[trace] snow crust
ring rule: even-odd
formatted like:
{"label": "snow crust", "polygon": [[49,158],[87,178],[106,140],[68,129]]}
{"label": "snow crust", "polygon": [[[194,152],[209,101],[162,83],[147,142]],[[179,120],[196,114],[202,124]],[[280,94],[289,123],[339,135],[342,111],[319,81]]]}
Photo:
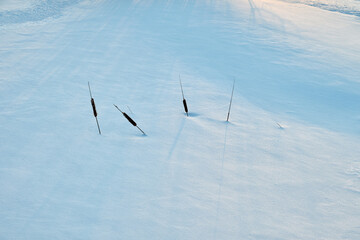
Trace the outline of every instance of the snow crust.
{"label": "snow crust", "polygon": [[[360,239],[360,119],[359,44],[359,17],[276,0],[182,1],[102,1],[44,1],[39,8],[50,7],[40,18],[32,13],[0,15],[0,99],[0,239]],[[102,134],[98,134],[91,108],[87,82],[90,81]],[[120,114],[113,103],[129,114],[148,135],[144,136]],[[183,111],[179,75],[180,73],[190,113],[188,118]],[[234,78],[236,80],[230,123],[225,122]],[[12,8],[26,8],[21,4]]]}

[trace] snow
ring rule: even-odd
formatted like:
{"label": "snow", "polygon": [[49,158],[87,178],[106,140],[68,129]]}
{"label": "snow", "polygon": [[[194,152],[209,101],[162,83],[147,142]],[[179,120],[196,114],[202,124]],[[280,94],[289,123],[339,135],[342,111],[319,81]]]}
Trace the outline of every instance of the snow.
{"label": "snow", "polygon": [[358,0],[282,0],[285,1],[295,3],[305,4],[311,6],[312,6],[330,11],[337,12],[344,14],[348,14],[358,16],[359,18],[360,14],[360,4]]}
{"label": "snow", "polygon": [[[0,239],[359,239],[360,235],[360,122],[359,41],[359,17],[305,5],[273,0],[183,1],[129,1],[101,0],[95,1],[40,1],[32,9],[50,9],[45,11],[28,10],[22,3],[1,2],[0,23],[0,210]],[[87,81],[90,82],[98,113],[98,119],[103,134],[99,136],[91,108]],[[129,114],[148,135],[143,135],[125,119],[113,103]],[[234,78],[236,80],[230,123],[225,122]],[[181,78],[190,114],[188,118],[183,111],[179,74]]]}
{"label": "snow", "polygon": [[0,1],[0,10],[1,12],[6,11],[22,10],[30,8],[37,2],[39,1],[35,0],[23,1],[21,0],[4,0]]}

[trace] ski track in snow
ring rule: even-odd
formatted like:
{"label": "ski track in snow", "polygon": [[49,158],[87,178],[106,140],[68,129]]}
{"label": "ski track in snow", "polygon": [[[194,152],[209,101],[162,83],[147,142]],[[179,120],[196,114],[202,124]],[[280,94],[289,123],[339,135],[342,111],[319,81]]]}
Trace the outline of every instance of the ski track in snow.
{"label": "ski track in snow", "polygon": [[[358,21],[352,16],[345,16],[300,5],[274,1],[249,0],[225,1],[126,1],[105,0],[101,1],[41,1],[31,6],[9,6],[5,12],[0,9],[0,41],[0,230],[0,239],[290,239],[359,239],[360,208],[359,90],[358,69],[352,68],[358,64],[359,43],[348,36],[359,36]],[[99,137],[92,112],[87,84],[90,80],[102,133]],[[113,103],[123,109],[131,108],[131,116],[148,135],[143,135],[114,108]],[[181,91],[177,80],[180,73],[189,109],[189,117],[183,112]],[[236,82],[229,124],[225,122],[234,76]],[[340,37],[332,34],[341,30]]]}

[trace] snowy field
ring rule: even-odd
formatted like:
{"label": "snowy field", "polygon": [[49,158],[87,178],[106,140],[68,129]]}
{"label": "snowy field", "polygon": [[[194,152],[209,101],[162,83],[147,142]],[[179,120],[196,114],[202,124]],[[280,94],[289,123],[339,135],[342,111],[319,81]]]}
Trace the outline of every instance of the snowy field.
{"label": "snowy field", "polygon": [[299,3],[319,8],[330,11],[337,12],[345,14],[354,15],[360,17],[360,4],[359,0],[282,0],[284,1],[292,3]]}
{"label": "snowy field", "polygon": [[[261,0],[171,0],[165,1],[147,0],[34,0],[28,1],[0,0],[0,239],[260,239],[354,239],[360,239],[360,36],[359,1]],[[102,135],[99,135],[91,107],[88,89],[89,80],[96,104]],[[113,104],[129,114],[148,135],[143,135],[125,119]],[[189,109],[189,117],[184,113],[179,82],[180,73]],[[225,122],[234,78],[236,82],[229,124]]]}

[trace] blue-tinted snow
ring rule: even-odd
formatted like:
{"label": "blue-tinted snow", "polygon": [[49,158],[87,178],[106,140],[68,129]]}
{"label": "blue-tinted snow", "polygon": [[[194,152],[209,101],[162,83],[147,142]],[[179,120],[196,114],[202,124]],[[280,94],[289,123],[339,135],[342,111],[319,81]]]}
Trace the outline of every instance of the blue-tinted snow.
{"label": "blue-tinted snow", "polygon": [[[0,239],[358,239],[360,219],[359,78],[359,23],[356,17],[337,14],[302,5],[271,1],[130,1],[105,0],[101,1],[81,1],[76,4],[60,5],[71,1],[43,1],[57,17],[30,18],[24,5],[7,12],[23,12],[21,21],[0,23],[0,173]],[[148,135],[144,137],[114,108],[113,102],[126,111],[128,105],[133,112],[131,116]],[[87,86],[90,81],[103,135],[98,135]],[[179,73],[182,77],[185,96],[189,104],[190,117],[186,117],[182,109]],[[229,125],[225,121],[234,76],[237,80]]]}
{"label": "blue-tinted snow", "polygon": [[342,14],[346,14],[353,15],[359,17],[360,17],[360,4],[359,0],[283,0],[292,3],[297,3],[304,4],[322,9],[329,11],[337,12]]}
{"label": "blue-tinted snow", "polygon": [[[61,0],[63,1],[55,0],[51,0],[35,1],[37,0],[29,1],[17,1],[13,2],[8,0],[0,1],[0,25],[19,23],[23,23],[36,21],[40,21],[50,17],[59,17],[64,9],[65,8],[79,2],[79,0]],[[15,6],[18,5],[18,7]]]}

